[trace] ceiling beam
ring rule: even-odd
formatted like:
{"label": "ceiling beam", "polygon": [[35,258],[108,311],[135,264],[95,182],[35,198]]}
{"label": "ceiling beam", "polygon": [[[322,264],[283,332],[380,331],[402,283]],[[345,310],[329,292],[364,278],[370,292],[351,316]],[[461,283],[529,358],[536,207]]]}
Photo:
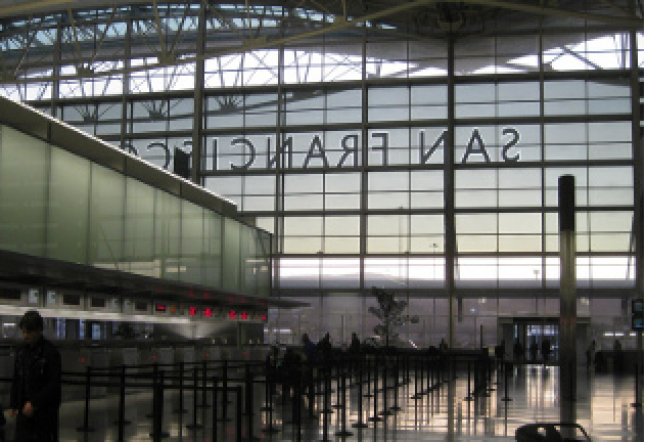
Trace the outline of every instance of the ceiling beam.
{"label": "ceiling beam", "polygon": [[15,15],[23,14],[33,12],[41,12],[42,9],[55,6],[68,4],[74,2],[74,0],[46,0],[42,1],[33,1],[26,3],[19,4],[10,6],[0,7],[0,17],[5,17]]}

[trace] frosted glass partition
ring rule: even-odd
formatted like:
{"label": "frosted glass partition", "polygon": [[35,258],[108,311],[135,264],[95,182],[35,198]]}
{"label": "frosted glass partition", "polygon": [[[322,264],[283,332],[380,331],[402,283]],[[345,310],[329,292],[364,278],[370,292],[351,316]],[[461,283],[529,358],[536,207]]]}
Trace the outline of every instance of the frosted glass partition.
{"label": "frosted glass partition", "polygon": [[270,237],[268,233],[181,198],[6,126],[0,126],[0,249],[13,252],[131,273],[252,295],[270,296]]}

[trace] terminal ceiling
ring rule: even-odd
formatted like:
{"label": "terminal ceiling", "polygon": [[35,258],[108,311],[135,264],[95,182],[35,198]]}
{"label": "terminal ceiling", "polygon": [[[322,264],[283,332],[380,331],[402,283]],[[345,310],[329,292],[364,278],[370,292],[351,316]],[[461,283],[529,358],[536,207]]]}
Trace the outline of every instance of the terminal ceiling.
{"label": "terminal ceiling", "polygon": [[[78,0],[0,0],[0,83],[24,83],[61,78],[87,78],[187,64],[203,59],[269,49],[287,45],[294,47],[316,46],[323,35],[329,41],[360,41],[366,36],[372,39],[413,39],[426,46],[445,45],[447,40],[475,48],[486,37],[503,34],[531,34],[581,28],[590,36],[643,29],[643,0],[520,0],[512,1],[488,0],[445,1],[417,0],[403,2],[399,0],[286,0],[274,3],[259,1],[200,2]],[[64,45],[60,61],[76,69],[55,74],[50,69],[54,61],[52,47],[56,44]],[[124,17],[137,17],[138,24],[133,30],[129,53],[125,52],[123,38]],[[197,49],[200,10],[206,16],[204,51]],[[58,44],[44,35],[61,25],[67,30]],[[122,61],[135,57],[147,59],[143,66],[135,66]],[[550,43],[562,46],[571,43],[571,34],[562,41],[551,38]],[[339,46],[338,50],[351,52],[360,46]],[[401,57],[400,53],[388,54],[385,49],[382,58]]]}

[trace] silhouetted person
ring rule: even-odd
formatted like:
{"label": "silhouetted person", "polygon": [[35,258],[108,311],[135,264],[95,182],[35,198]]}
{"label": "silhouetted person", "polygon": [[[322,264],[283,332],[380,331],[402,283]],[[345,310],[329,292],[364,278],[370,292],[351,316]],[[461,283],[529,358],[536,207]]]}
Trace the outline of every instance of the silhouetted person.
{"label": "silhouetted person", "polygon": [[317,343],[316,348],[318,352],[319,359],[327,363],[329,363],[332,356],[332,347],[330,334],[326,333],[324,337]]}
{"label": "silhouetted person", "polygon": [[596,350],[596,341],[592,340],[590,344],[586,350],[586,363],[587,367],[591,367],[593,364],[595,360]]}
{"label": "silhouetted person", "polygon": [[514,358],[517,363],[519,363],[523,362],[524,350],[524,349],[519,339],[516,339],[514,346],[513,353],[514,351]]}
{"label": "silhouetted person", "polygon": [[531,361],[535,363],[537,361],[538,349],[538,344],[536,339],[533,339],[531,344],[530,347],[530,353]]}
{"label": "silhouetted person", "polygon": [[16,353],[10,397],[11,416],[16,417],[16,431],[15,442],[58,442],[59,409],[61,402],[61,360],[60,353],[54,345],[42,336],[43,328],[43,319],[37,311],[31,310],[24,314],[19,323],[19,328],[23,331],[24,343],[19,346]]}
{"label": "silhouetted person", "polygon": [[547,365],[549,358],[549,357],[551,350],[551,344],[549,340],[544,338],[541,344],[541,352],[543,361],[543,365]]}
{"label": "silhouetted person", "polygon": [[303,350],[306,360],[309,364],[313,364],[317,362],[318,358],[318,351],[316,346],[310,339],[308,334],[304,333],[302,336]]}
{"label": "silhouetted person", "polygon": [[283,387],[283,397],[287,398],[295,387],[296,383],[300,380],[303,381],[302,362],[300,355],[292,348],[288,348],[278,368],[279,379]]}
{"label": "silhouetted person", "polygon": [[613,347],[613,358],[614,362],[613,367],[615,372],[623,372],[623,355],[621,342],[616,338]]}
{"label": "silhouetted person", "polygon": [[361,350],[361,344],[356,332],[353,332],[352,335],[351,339],[351,343],[348,351],[352,354],[359,354]]}
{"label": "silhouetted person", "polygon": [[504,360],[505,352],[505,340],[503,339],[500,344],[501,345],[496,346],[495,351],[495,355],[499,362],[501,362]]}

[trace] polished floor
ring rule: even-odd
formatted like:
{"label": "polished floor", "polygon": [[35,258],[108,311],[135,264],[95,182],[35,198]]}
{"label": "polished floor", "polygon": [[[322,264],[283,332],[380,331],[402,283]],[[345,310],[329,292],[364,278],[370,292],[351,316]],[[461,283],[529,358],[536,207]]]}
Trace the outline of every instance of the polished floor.
{"label": "polished floor", "polygon": [[[277,394],[272,397],[271,417],[265,406],[265,387],[257,385],[254,398],[254,412],[250,418],[253,437],[249,437],[249,415],[242,415],[242,440],[305,441],[337,440],[360,441],[481,441],[515,440],[516,429],[527,424],[562,421],[564,415],[574,416],[574,421],[579,424],[593,441],[643,441],[643,408],[635,405],[635,376],[594,373],[584,368],[579,369],[576,402],[565,403],[558,398],[559,368],[554,366],[526,365],[516,369],[506,382],[500,377],[494,377],[487,395],[470,400],[467,391],[472,381],[465,372],[459,372],[457,378],[441,385],[418,399],[413,399],[415,383],[411,382],[398,388],[395,404],[395,389],[387,390],[385,408],[383,391],[378,392],[376,406],[373,398],[363,397],[361,421],[367,425],[364,429],[353,426],[359,419],[359,391],[356,385],[346,390],[344,401],[340,391],[332,393],[329,406],[323,403],[323,396],[317,396],[314,411],[311,417],[305,401],[301,401],[301,422],[299,430],[296,402]],[[118,395],[109,394],[89,402],[86,428],[84,401],[65,402],[61,409],[60,441],[118,441]],[[193,392],[185,392],[183,397],[185,413],[178,413],[179,398],[176,392],[165,395],[162,426],[165,441],[213,441],[212,407],[198,407],[196,416],[193,411]],[[131,423],[124,427],[124,441],[152,441],[151,394],[144,392],[128,393],[126,403],[126,417]],[[237,441],[236,402],[233,395],[227,409],[227,420],[221,420],[222,408],[217,409],[216,441]],[[10,418],[6,428],[8,440],[13,440],[13,423]],[[395,405],[402,409],[387,415],[381,414]],[[576,432],[577,440],[587,440],[581,432]],[[192,428],[195,415],[197,428]],[[362,396],[368,394],[364,387]]]}

